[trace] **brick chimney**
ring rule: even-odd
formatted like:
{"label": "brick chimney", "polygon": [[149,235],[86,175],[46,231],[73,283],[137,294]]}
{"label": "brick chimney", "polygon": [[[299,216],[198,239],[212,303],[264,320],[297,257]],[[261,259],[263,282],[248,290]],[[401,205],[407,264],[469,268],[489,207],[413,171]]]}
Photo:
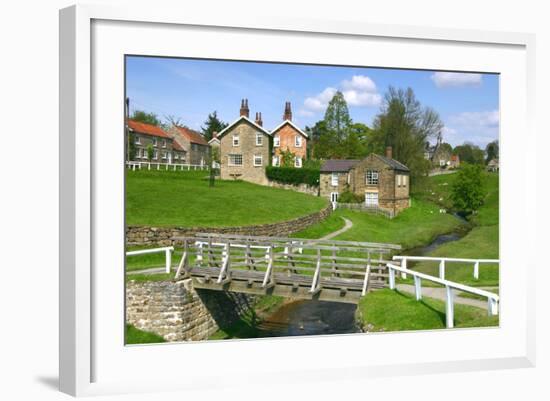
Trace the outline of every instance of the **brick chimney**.
{"label": "brick chimney", "polygon": [[392,150],[392,146],[387,146],[386,149],[386,157],[389,159],[393,159]]}
{"label": "brick chimney", "polygon": [[248,99],[242,99],[241,104],[240,112],[240,116],[244,116],[248,118],[249,116]]}
{"label": "brick chimney", "polygon": [[291,102],[285,102],[285,108],[283,118],[283,120],[287,120],[291,121],[292,119]]}
{"label": "brick chimney", "polygon": [[262,126],[263,126],[263,122],[261,112],[256,112],[256,114],[255,121],[257,125]]}

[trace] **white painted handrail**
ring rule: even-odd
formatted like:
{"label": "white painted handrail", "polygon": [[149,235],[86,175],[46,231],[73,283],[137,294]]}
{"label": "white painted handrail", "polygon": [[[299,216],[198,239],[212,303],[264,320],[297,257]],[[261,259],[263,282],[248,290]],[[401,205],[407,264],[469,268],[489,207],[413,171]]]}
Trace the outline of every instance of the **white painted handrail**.
{"label": "white painted handrail", "polygon": [[[401,260],[403,268],[407,269],[407,261],[434,261],[439,262],[439,276],[441,279],[445,279],[445,268],[447,262],[454,262],[473,263],[473,275],[476,280],[480,279],[479,278],[479,265],[483,263],[484,264],[496,264],[500,263],[499,259],[480,259],[460,258],[438,257],[418,256],[396,255],[398,256],[393,256],[393,260]],[[401,273],[402,278],[406,278],[406,271]]]}
{"label": "white painted handrail", "polygon": [[208,169],[208,164],[200,164],[178,163],[170,163],[152,162],[130,161],[125,163],[128,167],[134,171],[137,169],[141,170],[143,168],[150,170],[153,165],[156,170],[162,170],[160,169],[168,170],[172,169],[173,171],[177,171],[178,169],[182,171],[187,170],[201,170]]}
{"label": "white painted handrail", "polygon": [[396,289],[395,278],[395,271],[408,274],[413,276],[415,280],[415,294],[417,301],[422,298],[421,280],[423,279],[445,286],[446,290],[446,325],[448,329],[454,327],[454,295],[453,290],[457,290],[486,297],[488,302],[488,312],[489,316],[498,315],[499,295],[477,288],[469,286],[432,276],[389,263],[387,265],[389,272],[389,285],[392,290]]}
{"label": "white painted handrail", "polygon": [[126,256],[131,256],[147,254],[165,252],[165,265],[166,273],[170,273],[171,269],[171,259],[172,253],[174,249],[173,245],[168,247],[146,249],[131,251],[126,251]]}

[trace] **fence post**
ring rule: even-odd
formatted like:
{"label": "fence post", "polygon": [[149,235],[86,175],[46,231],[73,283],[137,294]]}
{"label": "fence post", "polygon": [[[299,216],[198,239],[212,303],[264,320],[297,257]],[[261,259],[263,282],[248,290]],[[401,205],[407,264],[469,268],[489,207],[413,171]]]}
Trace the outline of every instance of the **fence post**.
{"label": "fence post", "polygon": [[454,326],[454,295],[452,287],[446,286],[446,327],[449,328],[453,328]]}
{"label": "fence post", "polygon": [[166,273],[170,273],[171,271],[171,249],[167,248],[166,250],[165,248],[165,261]]}
{"label": "fence post", "polygon": [[396,289],[395,288],[395,270],[389,266],[388,265],[389,273],[389,288],[392,290]]}
{"label": "fence post", "polygon": [[421,279],[417,276],[414,276],[415,294],[417,302],[418,301],[422,299],[422,298]]}
{"label": "fence post", "polygon": [[[407,269],[407,258],[403,258],[402,261],[401,266],[405,269]],[[407,274],[403,272],[401,272],[401,277],[402,279],[406,279],[407,278]]]}
{"label": "fence post", "polygon": [[476,261],[474,265],[474,277],[477,281],[479,278],[479,261]]}
{"label": "fence post", "polygon": [[488,316],[491,316],[498,315],[498,305],[497,301],[493,298],[488,298]]}
{"label": "fence post", "polygon": [[445,279],[445,261],[443,258],[440,262],[439,267],[439,275],[440,279]]}

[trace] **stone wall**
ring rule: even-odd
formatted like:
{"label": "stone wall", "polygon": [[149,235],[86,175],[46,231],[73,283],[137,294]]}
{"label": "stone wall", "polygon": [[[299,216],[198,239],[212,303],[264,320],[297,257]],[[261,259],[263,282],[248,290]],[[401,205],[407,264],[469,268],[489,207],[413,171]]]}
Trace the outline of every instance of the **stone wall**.
{"label": "stone wall", "polygon": [[281,236],[285,237],[302,230],[321,221],[330,215],[332,209],[329,203],[325,208],[318,212],[288,221],[261,225],[234,227],[164,227],[130,226],[126,228],[126,240],[128,245],[153,245],[166,246],[174,244],[173,237],[184,236],[193,236],[197,233],[203,233],[208,232],[212,233],[229,234],[260,236]]}
{"label": "stone wall", "polygon": [[194,290],[190,281],[153,281],[139,282],[129,280],[126,286],[126,321],[139,329],[158,334],[168,341],[193,341],[206,340],[219,329],[229,326],[239,319],[243,314],[252,308],[254,299],[250,295],[226,292],[205,290]]}
{"label": "stone wall", "polygon": [[303,183],[297,185],[282,183],[276,181],[268,180],[267,185],[271,187],[284,189],[287,190],[291,190],[307,194],[314,196],[319,196],[319,187],[315,186],[311,186]]}

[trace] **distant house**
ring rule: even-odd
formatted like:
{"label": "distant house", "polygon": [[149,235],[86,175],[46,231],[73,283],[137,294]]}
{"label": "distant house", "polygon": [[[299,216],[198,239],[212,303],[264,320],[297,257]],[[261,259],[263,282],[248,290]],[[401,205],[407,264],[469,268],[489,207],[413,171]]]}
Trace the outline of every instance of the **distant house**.
{"label": "distant house", "polygon": [[458,155],[454,155],[448,146],[442,146],[440,138],[437,143],[433,146],[427,141],[424,155],[425,159],[429,160],[432,164],[432,167],[436,169],[447,168],[455,168],[459,166],[460,162]]}
{"label": "distant house", "polygon": [[403,164],[392,158],[392,149],[388,146],[385,157],[373,153],[362,160],[327,160],[321,168],[320,181],[320,195],[327,198],[332,202],[337,202],[339,195],[346,191],[365,197],[365,205],[371,207],[378,207],[382,209],[398,212],[410,206],[409,188],[410,184],[410,170]]}
{"label": "distant house", "polygon": [[271,133],[263,128],[258,122],[258,117],[261,122],[261,115],[256,117],[256,121],[252,121],[249,117],[248,99],[242,99],[239,118],[229,125],[219,133],[217,137],[220,142],[220,174],[222,179],[239,179],[263,185],[267,184],[267,179],[265,171],[265,167],[270,165],[272,141]]}
{"label": "distant house", "polygon": [[453,168],[458,168],[460,165],[460,158],[458,154],[451,156],[450,167]]}
{"label": "distant house", "polygon": [[497,158],[493,158],[495,159],[490,160],[486,167],[488,172],[498,172],[499,170],[499,159]]}
{"label": "distant house", "polygon": [[199,133],[186,127],[174,126],[169,131],[169,133],[174,140],[181,148],[185,150],[187,156],[186,159],[186,163],[194,165],[204,165],[208,163],[210,156],[210,146],[203,136]]}
{"label": "distant house", "polygon": [[[175,144],[171,136],[160,127],[129,119],[127,122],[127,127],[133,138],[135,151],[131,161],[148,161],[156,163],[165,163],[170,164],[185,158],[186,151],[176,144]],[[149,161],[148,149],[150,146],[153,150],[152,158]]]}
{"label": "distant house", "polygon": [[[283,117],[283,122],[276,127],[271,132],[273,139],[273,159],[272,164],[278,167],[281,163],[281,152],[286,151],[291,151],[294,155],[294,167],[301,168],[306,157],[307,151],[307,147],[308,135],[292,122],[291,102],[286,102]],[[260,115],[260,122],[261,120],[261,113]]]}

